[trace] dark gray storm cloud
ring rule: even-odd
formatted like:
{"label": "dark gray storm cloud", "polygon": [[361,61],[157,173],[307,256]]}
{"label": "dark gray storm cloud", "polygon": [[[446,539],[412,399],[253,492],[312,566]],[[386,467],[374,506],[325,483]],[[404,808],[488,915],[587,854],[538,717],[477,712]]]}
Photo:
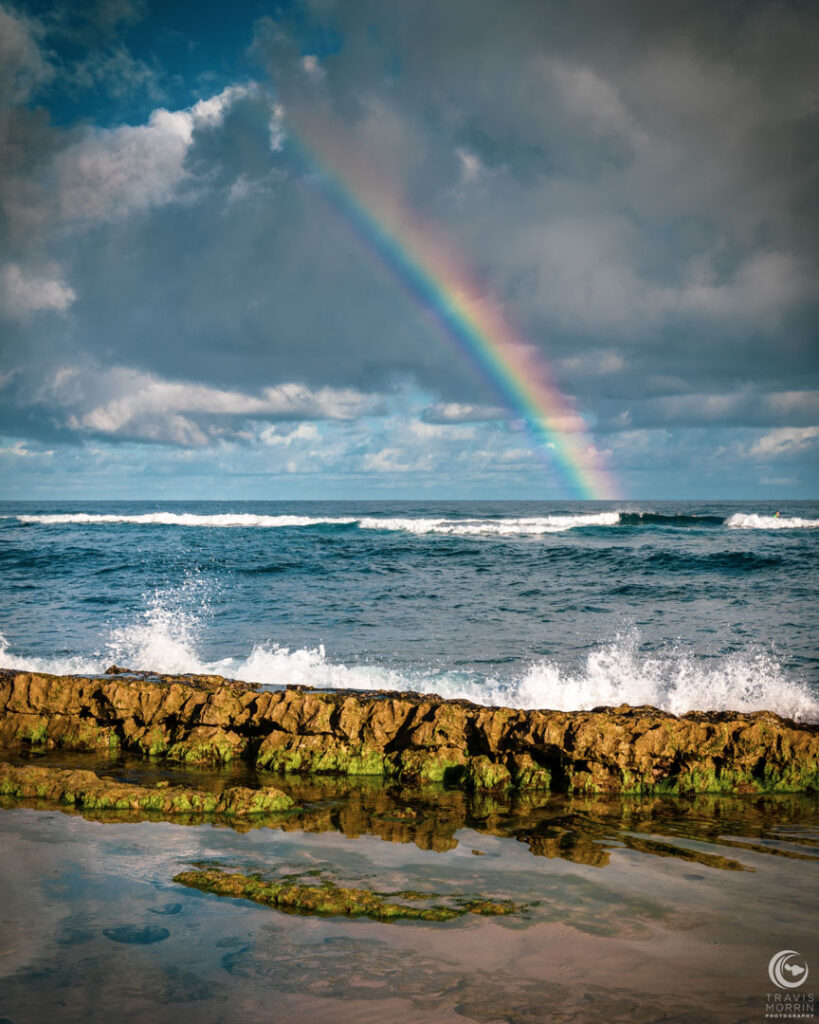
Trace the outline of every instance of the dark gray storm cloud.
{"label": "dark gray storm cloud", "polygon": [[[529,341],[539,348],[579,410],[604,435],[654,428],[752,427],[797,430],[816,424],[817,118],[817,8],[802,3],[682,4],[473,0],[344,3],[315,0],[248,22],[241,71],[228,89],[202,93],[184,110],[156,100],[151,117],[134,124],[53,124],[37,97],[83,88],[81,70],[53,54],[58,25],[0,6],[0,330],[2,334],[2,430],[46,439],[96,437],[204,445],[221,423],[239,436],[246,421],[372,415],[385,395],[416,385],[432,396],[425,423],[481,423],[497,416],[496,398],[323,198],[295,142],[299,111],[321,111],[365,163],[381,169],[419,215],[435,223]],[[120,52],[121,68],[97,72],[93,47],[83,55],[87,87],[120,95],[129,75],[140,89],[160,88],[117,35],[142,16],[162,31],[162,8],[114,2],[101,5],[94,19],[105,61]]]}

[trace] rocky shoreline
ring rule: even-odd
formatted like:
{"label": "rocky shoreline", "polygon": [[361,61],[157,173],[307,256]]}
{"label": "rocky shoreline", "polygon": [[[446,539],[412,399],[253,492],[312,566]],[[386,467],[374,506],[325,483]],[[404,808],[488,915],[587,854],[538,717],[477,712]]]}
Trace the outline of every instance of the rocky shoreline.
{"label": "rocky shoreline", "polygon": [[264,770],[286,773],[374,776],[409,784],[437,782],[479,791],[548,790],[564,792],[677,794],[697,792],[748,793],[819,791],[819,726],[791,722],[771,713],[695,712],[679,717],[648,707],[621,707],[572,712],[494,708],[414,693],[315,690],[304,686],[275,692],[213,676],[163,676],[113,669],[98,678],[0,670],[0,749],[119,750],[170,763],[201,765],[242,761]]}

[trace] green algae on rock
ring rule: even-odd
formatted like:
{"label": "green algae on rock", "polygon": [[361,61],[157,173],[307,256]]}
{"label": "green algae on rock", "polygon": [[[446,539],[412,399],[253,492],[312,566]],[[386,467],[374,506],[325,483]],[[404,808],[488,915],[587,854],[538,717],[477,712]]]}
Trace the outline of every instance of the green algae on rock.
{"label": "green algae on rock", "polygon": [[213,676],[118,675],[93,678],[0,670],[0,747],[81,750],[122,750],[181,764],[226,764],[238,759],[269,771],[379,777],[411,784],[438,783],[494,793],[519,790],[649,794],[819,792],[819,726],[791,722],[772,713],[694,712],[678,717],[650,707],[617,707],[575,712],[497,708],[414,693],[328,691],[297,687],[274,691]]}
{"label": "green algae on rock", "polygon": [[0,795],[18,798],[47,800],[86,809],[107,810],[150,811],[168,815],[185,814],[210,814],[231,817],[245,817],[289,810],[293,805],[293,799],[280,790],[270,787],[259,789],[237,786],[227,788],[220,794],[183,786],[170,786],[164,783],[148,787],[101,778],[91,771],[31,765],[17,766],[0,762]]}
{"label": "green algae on rock", "polygon": [[[291,875],[275,880],[267,880],[257,874],[230,873],[214,868],[199,868],[180,873],[173,879],[177,883],[222,897],[239,898],[266,905],[287,913],[317,916],[367,917],[382,922],[405,920],[432,922],[446,922],[470,914],[489,916],[511,915],[527,909],[508,900],[491,900],[475,897],[454,897],[454,905],[434,904],[424,907],[416,905],[418,901],[437,898],[438,893],[381,893],[366,889],[340,886],[329,880],[323,879],[306,884],[299,875]],[[397,902],[402,899],[412,902]]]}

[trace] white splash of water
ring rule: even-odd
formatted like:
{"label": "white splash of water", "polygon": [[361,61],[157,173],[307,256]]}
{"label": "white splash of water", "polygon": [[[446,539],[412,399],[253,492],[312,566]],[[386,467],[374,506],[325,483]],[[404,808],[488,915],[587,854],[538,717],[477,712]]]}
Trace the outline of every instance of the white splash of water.
{"label": "white splash of water", "polygon": [[165,606],[160,594],[134,624],[112,631],[104,657],[25,658],[12,654],[0,637],[0,666],[61,674],[97,674],[112,660],[131,668],[167,673],[215,674],[278,688],[293,684],[332,689],[411,691],[472,700],[477,703],[530,709],[585,710],[600,706],[651,705],[678,715],[692,710],[771,711],[798,721],[819,722],[819,701],[805,682],[790,677],[772,655],[757,651],[732,654],[721,658],[706,659],[675,653],[665,656],[641,655],[637,636],[621,638],[592,650],[582,664],[570,668],[544,658],[529,665],[512,677],[486,676],[473,671],[401,670],[379,665],[338,663],[327,657],[324,647],[294,649],[270,643],[255,645],[249,655],[205,661],[196,650],[198,621],[189,613]]}
{"label": "white splash of water", "polygon": [[17,671],[34,672],[62,675],[81,675],[96,674],[102,670],[101,661],[98,655],[58,655],[49,657],[23,656],[16,654],[9,649],[9,644],[6,638],[0,633],[0,667]]}

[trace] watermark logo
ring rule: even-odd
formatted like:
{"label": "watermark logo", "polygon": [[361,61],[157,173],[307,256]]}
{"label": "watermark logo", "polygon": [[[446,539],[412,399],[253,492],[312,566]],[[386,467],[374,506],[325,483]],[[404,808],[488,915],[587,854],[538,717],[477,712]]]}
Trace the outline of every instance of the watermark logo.
{"label": "watermark logo", "polygon": [[808,963],[805,957],[795,950],[785,949],[773,954],[768,965],[768,973],[775,990],[766,994],[765,1017],[766,1021],[813,1021],[815,1017],[815,1002],[813,993],[804,991],[793,991],[802,987],[808,979],[809,973]]}
{"label": "watermark logo", "polygon": [[769,976],[774,985],[781,989],[794,989],[799,987],[807,981],[809,971],[807,962],[803,956],[794,950],[782,950],[773,955],[769,963],[768,968]]}

